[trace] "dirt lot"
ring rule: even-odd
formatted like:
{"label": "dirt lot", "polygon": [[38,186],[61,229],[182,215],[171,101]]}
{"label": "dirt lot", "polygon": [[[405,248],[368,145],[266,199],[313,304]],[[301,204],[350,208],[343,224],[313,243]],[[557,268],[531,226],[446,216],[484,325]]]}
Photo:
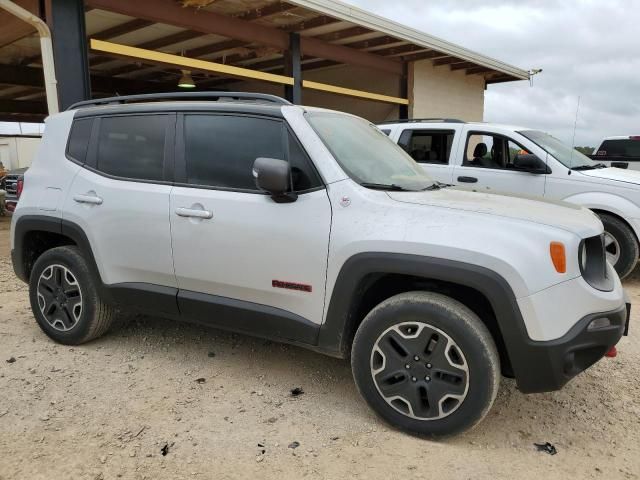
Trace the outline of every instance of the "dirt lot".
{"label": "dirt lot", "polygon": [[[397,432],[377,419],[357,395],[347,363],[293,347],[165,320],[143,319],[83,347],[70,348],[53,343],[38,328],[29,309],[26,287],[13,276],[9,258],[8,220],[0,217],[0,479],[124,479],[335,478],[454,478],[458,479],[507,478],[638,478],[640,471],[640,307],[635,308],[630,337],[622,340],[617,359],[605,359],[559,392],[526,396],[517,392],[513,381],[504,380],[493,411],[479,427],[463,436],[439,443],[420,440]],[[640,271],[625,286],[635,302],[640,306]],[[559,451],[555,457],[535,450],[534,443],[550,441]],[[293,398],[290,389],[302,387],[305,393]]]}

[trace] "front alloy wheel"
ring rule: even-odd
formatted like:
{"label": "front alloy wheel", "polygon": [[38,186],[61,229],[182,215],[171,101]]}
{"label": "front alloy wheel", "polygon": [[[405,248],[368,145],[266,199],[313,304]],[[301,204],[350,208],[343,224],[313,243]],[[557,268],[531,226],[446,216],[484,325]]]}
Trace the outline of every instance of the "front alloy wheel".
{"label": "front alloy wheel", "polygon": [[421,322],[407,322],[390,327],[379,336],[374,346],[371,357],[371,373],[377,389],[380,394],[391,407],[402,414],[414,419],[429,420],[444,418],[457,410],[465,399],[469,385],[469,371],[466,360],[459,346],[443,331],[429,324]]}
{"label": "front alloy wheel", "polygon": [[413,434],[437,438],[454,435],[473,427],[486,416],[498,391],[500,375],[500,359],[492,336],[480,318],[464,304],[442,294],[423,291],[414,291],[396,295],[383,301],[367,314],[356,331],[351,351],[351,362],[355,382],[362,396],[376,413],[391,425]]}

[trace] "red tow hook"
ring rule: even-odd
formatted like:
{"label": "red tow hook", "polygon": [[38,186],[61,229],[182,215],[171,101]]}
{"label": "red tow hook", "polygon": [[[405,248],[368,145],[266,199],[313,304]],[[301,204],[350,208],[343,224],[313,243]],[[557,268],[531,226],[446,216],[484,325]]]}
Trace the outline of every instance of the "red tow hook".
{"label": "red tow hook", "polygon": [[607,357],[611,358],[615,358],[617,355],[617,350],[616,346],[612,346],[607,352],[605,355]]}

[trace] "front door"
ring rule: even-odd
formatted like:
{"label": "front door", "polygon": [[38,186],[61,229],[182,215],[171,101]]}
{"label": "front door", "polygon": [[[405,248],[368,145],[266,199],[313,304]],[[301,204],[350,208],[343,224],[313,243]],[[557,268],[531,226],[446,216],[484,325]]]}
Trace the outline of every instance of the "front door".
{"label": "front door", "polygon": [[527,196],[543,196],[545,192],[545,181],[546,175],[519,171],[513,169],[513,160],[515,155],[529,153],[526,148],[508,137],[495,133],[484,131],[465,129],[463,138],[459,146],[462,151],[458,154],[458,158],[462,155],[462,162],[454,167],[452,182],[461,187],[480,192],[491,193],[497,193],[504,192]]}
{"label": "front door", "polygon": [[[200,320],[241,330],[250,329],[259,334],[270,334],[246,323],[242,312],[252,311],[250,320],[286,318],[296,323],[310,322],[319,326],[323,314],[331,209],[325,188],[301,146],[282,120],[277,118],[207,113],[179,115],[176,160],[176,185],[171,195],[170,208],[173,251],[181,311]],[[292,169],[292,189],[298,192],[297,200],[290,203],[276,203],[270,196],[258,191],[252,173],[253,162],[260,156],[288,160]],[[212,316],[233,313],[228,319],[207,318],[209,311]],[[287,336],[287,332],[279,332],[277,336]]]}

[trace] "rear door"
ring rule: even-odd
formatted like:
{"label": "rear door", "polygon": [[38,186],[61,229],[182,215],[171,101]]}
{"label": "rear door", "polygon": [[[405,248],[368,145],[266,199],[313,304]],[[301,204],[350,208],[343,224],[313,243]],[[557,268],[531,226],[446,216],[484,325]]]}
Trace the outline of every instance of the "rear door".
{"label": "rear door", "polygon": [[397,142],[409,155],[425,169],[431,178],[445,184],[450,184],[452,179],[453,166],[451,160],[451,154],[456,132],[455,129],[439,129],[431,128],[427,129],[419,128],[403,128],[400,132]]}
{"label": "rear door", "polygon": [[513,160],[516,154],[532,153],[520,143],[505,135],[471,126],[466,126],[463,131],[463,136],[460,141],[458,155],[463,160],[454,167],[452,183],[475,191],[499,193],[505,192],[531,196],[544,196],[546,175],[519,171],[513,169]]}
{"label": "rear door", "polygon": [[[76,224],[86,233],[103,281],[107,284],[139,284],[176,287],[172,258],[169,218],[169,203],[172,169],[172,149],[175,121],[175,114],[136,114],[87,119],[80,119],[75,121],[67,151],[68,158],[83,165],[75,177],[65,201],[64,219]],[[90,143],[75,141],[73,130],[88,129],[87,122],[92,122]]]}
{"label": "rear door", "polygon": [[[242,311],[264,312],[263,318],[293,318],[294,323],[309,321],[319,325],[322,319],[331,215],[331,206],[324,186],[301,145],[281,118],[234,114],[187,113],[179,116],[176,156],[176,185],[172,193],[170,211],[175,266],[178,284],[180,309],[187,315],[206,322],[230,321],[229,327],[240,330],[249,328],[256,333],[270,334],[259,330],[260,326],[242,324],[243,314],[211,316],[222,305]],[[297,200],[290,203],[278,203],[257,189],[252,172],[253,163],[257,157],[269,157],[287,160],[291,163],[293,188],[298,194]]]}

